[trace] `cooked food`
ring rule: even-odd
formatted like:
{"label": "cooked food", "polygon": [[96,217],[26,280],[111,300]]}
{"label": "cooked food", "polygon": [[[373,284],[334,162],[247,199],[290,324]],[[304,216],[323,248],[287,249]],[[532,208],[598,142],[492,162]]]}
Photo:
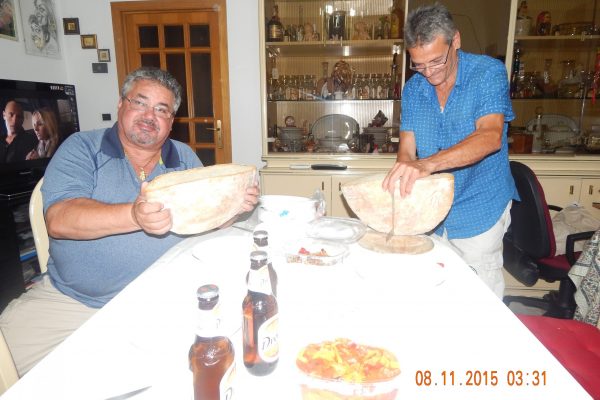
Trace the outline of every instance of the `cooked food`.
{"label": "cooked food", "polygon": [[341,380],[352,383],[372,383],[390,380],[400,374],[399,364],[394,354],[385,349],[356,343],[346,338],[338,338],[332,341],[325,341],[320,343],[310,344],[300,351],[295,362],[299,369],[308,375],[313,377],[330,380]]}
{"label": "cooked food", "polygon": [[221,164],[215,166],[196,168],[184,171],[177,171],[158,176],[146,186],[144,193],[148,201],[159,202],[171,210],[173,221],[172,231],[179,234],[195,234],[219,227],[233,217],[241,210],[246,190],[255,181],[256,167],[231,164]]}
{"label": "cooked food", "polygon": [[326,250],[322,248],[321,249],[320,251],[316,252],[312,252],[312,253],[304,248],[305,247],[301,247],[299,251],[298,250],[298,254],[303,255],[310,255],[314,256],[325,257],[329,256]]}

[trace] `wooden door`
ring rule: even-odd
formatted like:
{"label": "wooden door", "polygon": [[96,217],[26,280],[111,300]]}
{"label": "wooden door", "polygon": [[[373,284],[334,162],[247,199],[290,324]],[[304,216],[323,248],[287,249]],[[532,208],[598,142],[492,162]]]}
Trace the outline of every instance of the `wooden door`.
{"label": "wooden door", "polygon": [[120,84],[128,73],[141,66],[155,66],[169,71],[183,87],[182,103],[175,117],[171,138],[187,143],[197,154],[205,166],[231,162],[231,144],[230,123],[225,0],[204,0],[186,1],[136,1],[111,3],[117,67]]}

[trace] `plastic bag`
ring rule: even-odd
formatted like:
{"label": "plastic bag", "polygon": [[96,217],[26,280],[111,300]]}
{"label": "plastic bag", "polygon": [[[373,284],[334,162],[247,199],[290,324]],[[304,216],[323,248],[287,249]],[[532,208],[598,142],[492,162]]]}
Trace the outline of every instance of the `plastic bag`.
{"label": "plastic bag", "polygon": [[[600,220],[597,219],[588,211],[584,207],[574,204],[564,208],[553,217],[552,220],[556,244],[556,255],[565,254],[566,238],[569,234],[588,231],[597,231],[600,227]],[[575,243],[575,251],[581,251],[585,241],[579,241]]]}
{"label": "plastic bag", "polygon": [[311,198],[312,199],[317,201],[316,216],[316,218],[320,218],[326,214],[326,201],[323,192],[319,189],[317,189]]}

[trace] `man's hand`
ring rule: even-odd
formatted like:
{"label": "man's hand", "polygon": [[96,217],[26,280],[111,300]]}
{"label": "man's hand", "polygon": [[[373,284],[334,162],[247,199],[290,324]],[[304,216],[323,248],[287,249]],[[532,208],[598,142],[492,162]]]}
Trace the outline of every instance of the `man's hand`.
{"label": "man's hand", "polygon": [[425,160],[414,160],[410,161],[397,161],[384,179],[382,184],[382,188],[392,193],[397,180],[400,180],[400,196],[404,197],[410,194],[416,180],[430,175],[433,171],[432,165]]}
{"label": "man's hand", "polygon": [[154,202],[147,202],[145,196],[142,194],[148,182],[143,182],[142,185],[141,193],[132,205],[131,212],[132,217],[135,224],[144,231],[149,234],[156,235],[162,235],[168,232],[172,226],[172,218],[170,210],[164,208],[163,204]]}
{"label": "man's hand", "polygon": [[241,214],[245,212],[249,212],[253,210],[258,202],[258,198],[260,194],[260,190],[257,183],[253,184],[255,185],[249,186],[246,190],[246,192],[244,197],[244,201],[242,205],[242,208],[238,214]]}

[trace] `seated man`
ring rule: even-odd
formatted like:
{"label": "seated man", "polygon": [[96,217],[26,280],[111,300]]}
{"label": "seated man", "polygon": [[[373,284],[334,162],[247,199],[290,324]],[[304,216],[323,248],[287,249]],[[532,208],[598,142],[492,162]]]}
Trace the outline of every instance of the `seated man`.
{"label": "seated man", "polygon": [[[163,254],[163,253],[184,238],[169,232],[172,222],[170,211],[161,204],[146,202],[140,191],[152,179],[162,174],[201,166],[201,162],[188,146],[168,138],[175,114],[181,102],[181,87],[169,73],[158,69],[141,67],[126,77],[118,104],[118,121],[111,129],[74,133],[58,149],[47,168],[42,189],[46,222],[50,239],[50,255],[47,274],[26,293],[11,302],[0,317],[0,325],[21,376]],[[252,210],[257,202],[258,190],[256,185],[248,188],[241,213]]]}

